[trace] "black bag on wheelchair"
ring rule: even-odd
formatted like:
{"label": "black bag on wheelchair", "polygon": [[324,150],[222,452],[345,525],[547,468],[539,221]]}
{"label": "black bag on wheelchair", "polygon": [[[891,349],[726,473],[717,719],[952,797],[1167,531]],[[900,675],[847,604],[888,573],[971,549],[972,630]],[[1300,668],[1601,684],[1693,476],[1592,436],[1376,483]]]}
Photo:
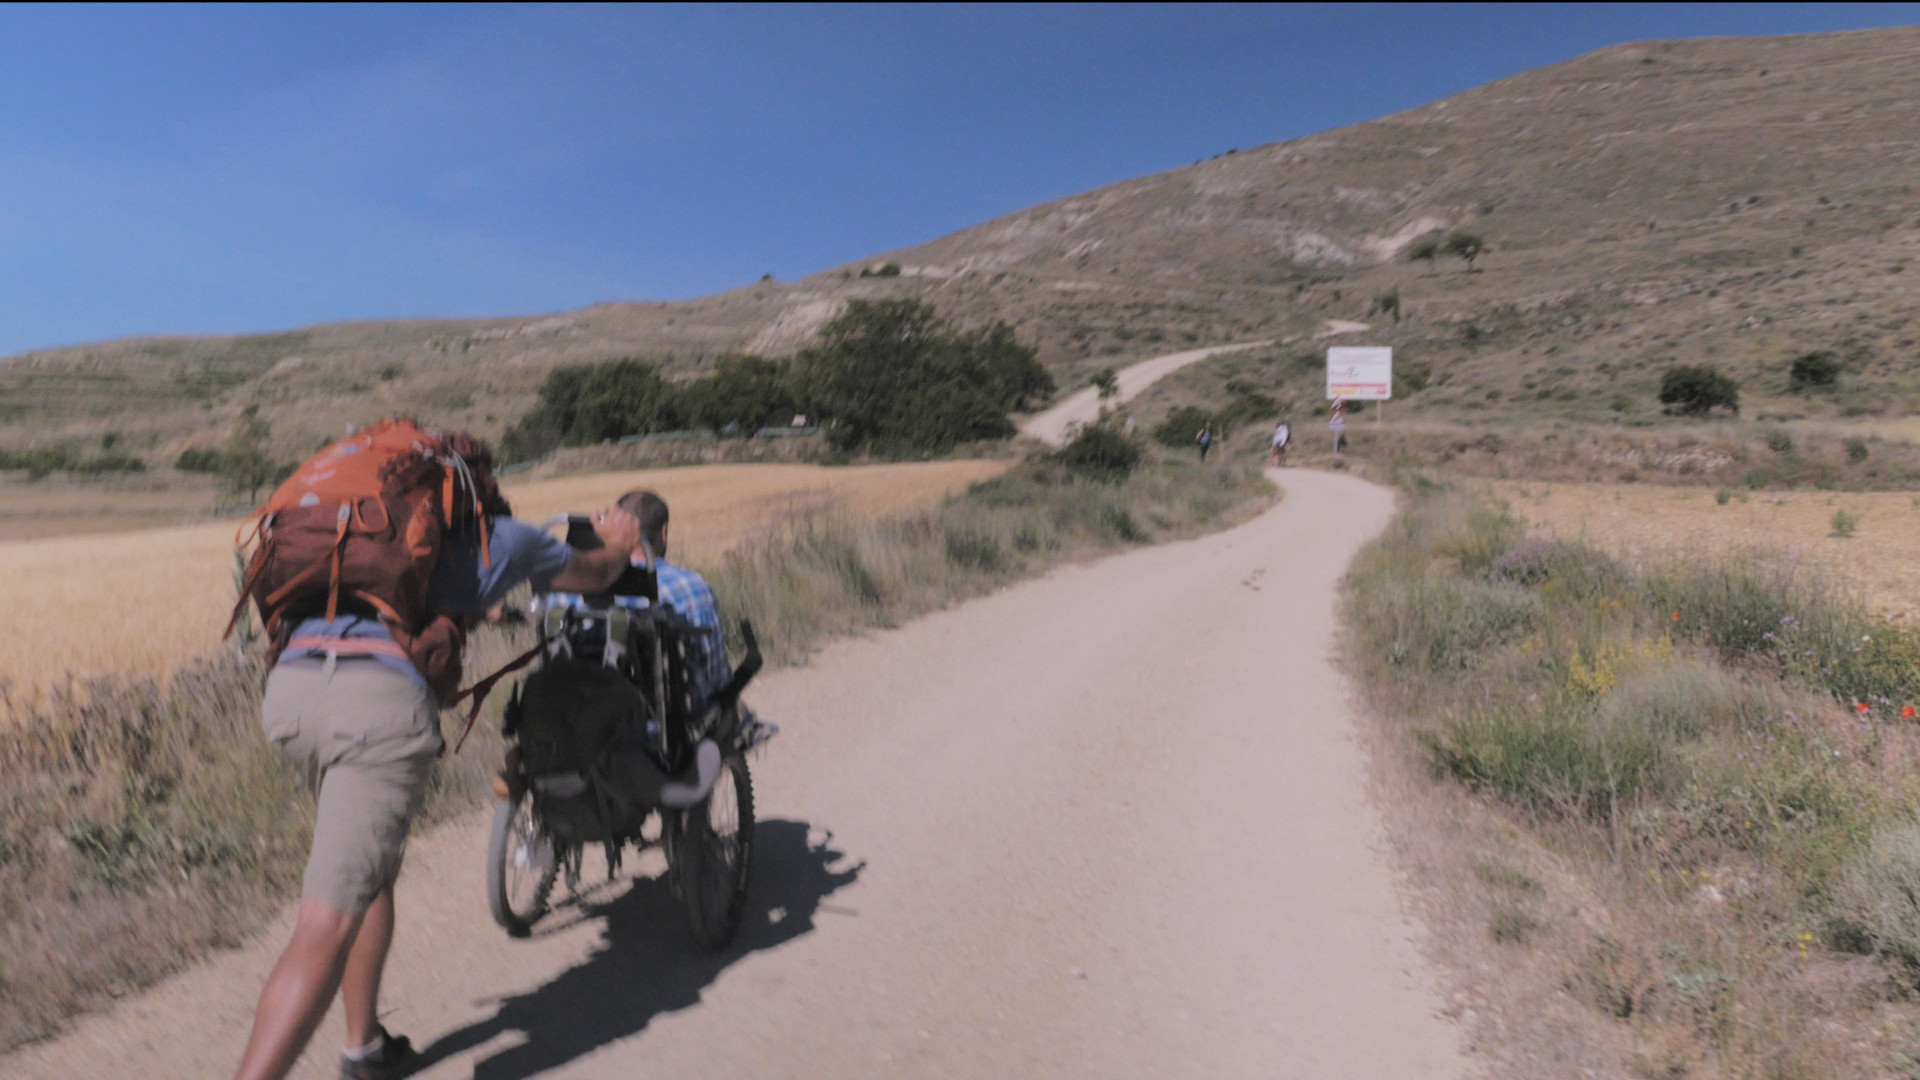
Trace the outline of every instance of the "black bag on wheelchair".
{"label": "black bag on wheelchair", "polygon": [[530,776],[586,771],[592,768],[622,731],[640,730],[648,708],[639,689],[621,673],[598,662],[556,656],[523,681],[517,703],[516,733],[523,765]]}

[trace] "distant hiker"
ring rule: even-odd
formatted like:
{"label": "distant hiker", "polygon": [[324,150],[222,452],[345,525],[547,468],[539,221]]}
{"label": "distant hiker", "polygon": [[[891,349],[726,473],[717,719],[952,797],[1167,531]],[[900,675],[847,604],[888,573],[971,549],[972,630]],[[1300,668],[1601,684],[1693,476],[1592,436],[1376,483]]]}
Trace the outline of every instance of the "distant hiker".
{"label": "distant hiker", "polygon": [[1344,400],[1336,400],[1333,405],[1328,425],[1333,437],[1333,452],[1338,454],[1343,452],[1345,444],[1344,432],[1346,428],[1346,408]]}
{"label": "distant hiker", "polygon": [[1206,423],[1196,436],[1196,442],[1199,448],[1200,461],[1204,463],[1214,438],[1210,423]]}
{"label": "distant hiker", "polygon": [[1276,467],[1281,467],[1285,465],[1286,452],[1290,439],[1290,425],[1283,419],[1277,424],[1271,441],[1270,464]]}
{"label": "distant hiker", "polygon": [[443,751],[439,709],[473,692],[457,693],[466,629],[520,583],[592,593],[608,587],[623,573],[639,535],[639,523],[623,509],[605,510],[595,524],[604,548],[578,552],[539,528],[513,520],[492,476],[489,452],[472,437],[420,429],[409,421],[384,421],[323,449],[272,494],[258,518],[258,544],[241,597],[254,600],[271,644],[261,719],[266,733],[316,799],[314,832],[291,940],[266,980],[236,1078],[278,1080],[289,1073],[337,993],[343,998],[346,1039],[339,1074],[349,1080],[377,1080],[404,1075],[422,1064],[406,1038],[391,1035],[379,1024],[376,1000],[394,929],[394,888],[411,820],[424,800],[433,763]]}

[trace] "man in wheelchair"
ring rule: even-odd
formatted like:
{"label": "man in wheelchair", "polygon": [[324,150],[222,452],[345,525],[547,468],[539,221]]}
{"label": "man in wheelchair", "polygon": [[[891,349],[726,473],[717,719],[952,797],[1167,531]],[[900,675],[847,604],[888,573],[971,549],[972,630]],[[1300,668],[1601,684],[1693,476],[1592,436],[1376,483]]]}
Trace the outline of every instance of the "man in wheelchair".
{"label": "man in wheelchair", "polygon": [[[699,573],[667,561],[670,525],[668,504],[656,492],[642,489],[625,493],[617,505],[638,520],[643,548],[634,550],[634,565],[641,565],[651,555],[657,601],[663,613],[677,616],[688,717],[701,717],[707,712],[716,695],[732,678],[718,604],[712,588]],[[686,805],[704,795],[720,763],[721,749],[711,736],[693,747],[689,768],[680,776],[670,776],[658,766],[657,755],[644,752],[655,733],[625,732],[626,751],[619,754],[614,778],[628,795],[646,803],[669,806]],[[722,721],[742,746],[751,747],[771,735],[771,726],[758,723],[743,706],[735,705],[736,712]],[[552,593],[546,598],[548,608],[591,609],[589,599],[578,594]],[[648,596],[614,593],[613,605],[636,610],[652,606]]]}

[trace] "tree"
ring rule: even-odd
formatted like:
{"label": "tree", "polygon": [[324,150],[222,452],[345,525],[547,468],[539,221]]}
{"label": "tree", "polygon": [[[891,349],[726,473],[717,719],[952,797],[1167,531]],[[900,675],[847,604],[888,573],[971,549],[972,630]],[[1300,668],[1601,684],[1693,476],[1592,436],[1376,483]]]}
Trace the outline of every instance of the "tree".
{"label": "tree", "polygon": [[259,416],[257,405],[248,405],[242,412],[238,423],[220,457],[220,475],[228,490],[235,495],[245,494],[249,502],[257,501],[259,489],[271,480],[279,470],[270,456],[271,425]]}
{"label": "tree", "polygon": [[1715,407],[1724,407],[1737,415],[1739,408],[1738,383],[1711,365],[1678,365],[1666,371],[1661,380],[1658,398],[1661,403],[1684,415],[1704,416]]}
{"label": "tree", "polygon": [[1790,368],[1790,388],[1796,392],[1818,387],[1827,387],[1835,385],[1841,372],[1841,363],[1831,351],[1820,350],[1803,354],[1792,361]]}
{"label": "tree", "polygon": [[1462,228],[1451,233],[1446,239],[1444,246],[1445,253],[1461,258],[1467,263],[1468,271],[1473,270],[1473,261],[1487,250],[1485,239],[1478,234]]}
{"label": "tree", "polygon": [[786,423],[799,409],[798,399],[788,367],[775,360],[749,354],[730,354],[717,357],[711,374],[685,385],[682,391],[683,413],[693,423],[719,432],[731,426],[751,432],[765,426]]}
{"label": "tree", "polygon": [[561,445],[585,445],[638,433],[670,429],[682,422],[679,396],[653,365],[632,358],[553,369],[540,387],[538,403],[503,435],[503,457],[512,461],[531,460]]}
{"label": "tree", "polygon": [[1003,407],[1011,411],[1027,411],[1045,403],[1056,391],[1055,379],[1039,362],[1035,349],[1019,342],[1010,326],[1003,322],[996,322],[985,330],[961,336],[971,347],[977,361],[983,365],[999,387]]}
{"label": "tree", "polygon": [[599,365],[589,369],[579,388],[572,424],[565,430],[564,444],[577,446],[677,427],[681,419],[676,395],[653,365],[628,358]]}
{"label": "tree", "polygon": [[802,399],[828,423],[827,437],[835,447],[940,451],[967,440],[1008,437],[1014,430],[1006,412],[1039,382],[1029,375],[1007,381],[1007,370],[1022,371],[1030,359],[1009,350],[1010,333],[957,334],[929,304],[908,297],[882,300],[854,300],[822,329],[816,343],[799,353],[794,371]]}

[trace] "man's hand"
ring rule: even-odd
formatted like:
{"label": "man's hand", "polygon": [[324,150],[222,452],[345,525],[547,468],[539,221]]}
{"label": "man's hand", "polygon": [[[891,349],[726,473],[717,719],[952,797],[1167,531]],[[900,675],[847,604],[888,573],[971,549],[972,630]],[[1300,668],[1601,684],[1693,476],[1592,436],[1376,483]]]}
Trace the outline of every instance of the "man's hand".
{"label": "man's hand", "polygon": [[629,555],[640,543],[640,526],[636,517],[616,505],[597,515],[594,525],[596,533],[607,548],[616,549]]}
{"label": "man's hand", "polygon": [[614,506],[595,516],[594,529],[605,547],[589,551],[576,549],[567,564],[554,579],[550,587],[555,591],[585,593],[596,593],[611,587],[629,565],[632,551],[640,543],[639,524],[634,515]]}

